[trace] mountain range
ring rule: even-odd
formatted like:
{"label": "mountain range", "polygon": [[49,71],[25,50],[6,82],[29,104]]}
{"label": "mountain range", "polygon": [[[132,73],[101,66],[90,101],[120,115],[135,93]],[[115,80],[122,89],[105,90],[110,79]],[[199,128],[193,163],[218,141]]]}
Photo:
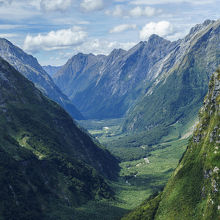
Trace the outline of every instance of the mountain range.
{"label": "mountain range", "polygon": [[100,55],[96,56],[92,54],[85,55],[81,53],[74,56],[52,77],[58,86],[73,102],[85,117],[99,119],[123,117],[128,109],[132,106],[136,99],[141,95],[144,82],[145,81],[151,82],[155,77],[150,71],[154,64],[167,54],[172,49],[174,45],[168,41],[155,35],[152,35],[148,42],[141,42],[133,48],[128,51],[125,51],[121,49],[115,49],[108,56]]}
{"label": "mountain range", "polygon": [[166,126],[179,122],[184,124],[195,116],[201,105],[208,88],[208,83],[211,74],[217,67],[220,63],[219,33],[220,29],[220,21],[215,21],[207,20],[202,24],[196,25],[185,38],[172,42],[164,39],[156,35],[151,36],[148,41],[141,42],[129,50],[115,49],[107,56],[102,55],[84,54],[80,53],[72,57],[58,72],[53,75],[53,79],[62,92],[66,94],[70,99],[82,113],[86,117],[92,119],[100,119],[126,117],[122,129],[128,132],[145,131],[162,124]]}
{"label": "mountain range", "polygon": [[0,38],[0,56],[10,63],[13,66],[27,78],[34,83],[36,87],[40,89],[44,94],[62,106],[63,106],[66,111],[74,118],[79,120],[84,118],[81,114],[67,97],[67,96],[63,94],[60,90],[55,84],[52,79],[40,65],[37,60],[37,59],[32,56],[27,54],[23,50],[18,47],[14,45],[9,41],[3,38]]}

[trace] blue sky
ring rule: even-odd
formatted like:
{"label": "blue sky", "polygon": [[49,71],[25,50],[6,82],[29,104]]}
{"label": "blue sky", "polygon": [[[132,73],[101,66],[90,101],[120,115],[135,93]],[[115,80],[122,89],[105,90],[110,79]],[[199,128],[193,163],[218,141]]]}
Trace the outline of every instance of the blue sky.
{"label": "blue sky", "polygon": [[215,20],[220,18],[220,0],[0,0],[0,36],[9,40],[37,58],[41,65],[45,65],[49,64],[54,65],[60,65],[65,63],[67,59],[79,52],[99,54],[108,54],[115,48],[122,48],[127,50],[142,40],[147,40],[151,34],[157,34],[172,41],[184,37],[189,31],[191,27],[208,19],[213,19]]}

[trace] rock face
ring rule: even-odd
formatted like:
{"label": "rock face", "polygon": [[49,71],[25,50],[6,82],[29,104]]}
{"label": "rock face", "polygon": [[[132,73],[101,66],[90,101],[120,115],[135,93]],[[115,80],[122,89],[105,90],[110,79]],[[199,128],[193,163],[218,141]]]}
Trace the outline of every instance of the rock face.
{"label": "rock face", "polygon": [[0,38],[0,56],[4,58],[7,61],[27,78],[34,83],[36,87],[40,89],[45,95],[53,100],[62,106],[73,118],[78,119],[83,119],[82,115],[75,107],[67,97],[67,96],[63,94],[60,90],[55,84],[52,79],[40,65],[37,60],[37,59],[32,56],[27,54],[19,48],[14,45],[6,39]]}
{"label": "rock face", "polygon": [[209,86],[208,94],[205,99],[204,104],[199,113],[200,121],[196,128],[185,152],[178,166],[166,186],[164,190],[155,197],[150,199],[123,219],[156,219],[164,220],[169,219],[191,219],[200,220],[219,219],[220,215],[219,205],[220,203],[220,174],[219,170],[220,166],[220,85],[220,69],[212,76]]}
{"label": "rock face", "polygon": [[1,199],[0,204],[0,208],[1,218],[6,219],[27,219],[65,219],[62,215],[64,210],[66,210],[66,219],[72,219],[73,207],[82,203],[95,198],[109,198],[113,196],[112,191],[102,176],[109,178],[113,178],[117,175],[118,165],[117,160],[106,150],[97,144],[85,133],[78,128],[71,117],[57,104],[43,95],[33,84],[18,72],[9,64],[0,57],[0,120],[1,124],[0,129],[0,195]]}
{"label": "rock face", "polygon": [[168,54],[156,64],[156,78],[150,86],[147,86],[144,94],[138,101],[134,107],[129,110],[123,128],[128,131],[136,131],[145,130],[162,124],[166,126],[179,122],[183,124],[191,120],[197,113],[208,90],[208,82],[212,73],[217,68],[220,63],[220,20],[216,21],[205,21],[203,24],[195,26],[185,38],[176,42],[176,44],[172,51]]}

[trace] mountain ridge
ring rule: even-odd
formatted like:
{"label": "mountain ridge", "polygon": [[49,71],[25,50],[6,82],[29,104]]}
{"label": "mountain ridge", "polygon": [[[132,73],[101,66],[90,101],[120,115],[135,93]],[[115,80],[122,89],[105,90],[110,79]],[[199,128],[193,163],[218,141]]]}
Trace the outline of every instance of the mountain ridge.
{"label": "mountain ridge", "polygon": [[16,46],[6,39],[2,38],[0,38],[0,56],[1,56],[12,65],[20,72],[25,75],[28,79],[35,83],[36,86],[45,94],[50,98],[58,103],[66,109],[73,118],[79,119],[83,119],[83,116],[81,114],[75,107],[67,97],[67,96],[63,94],[60,90],[55,84],[52,79],[39,64],[36,58],[31,55],[26,54],[23,50]]}

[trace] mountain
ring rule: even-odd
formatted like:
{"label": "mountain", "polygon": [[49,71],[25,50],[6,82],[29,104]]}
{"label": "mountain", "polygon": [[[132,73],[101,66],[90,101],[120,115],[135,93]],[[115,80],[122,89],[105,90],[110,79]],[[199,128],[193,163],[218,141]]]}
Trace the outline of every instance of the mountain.
{"label": "mountain", "polygon": [[152,35],[148,42],[141,42],[137,45],[128,51],[120,49],[115,49],[107,56],[100,55],[96,56],[92,54],[79,54],[73,57],[64,65],[62,69],[53,76],[54,81],[58,86],[73,102],[85,117],[98,119],[122,117],[133,104],[142,92],[143,85],[152,81],[155,77],[153,66],[164,57],[172,50],[176,43],[172,43],[156,35]]}
{"label": "mountain", "polygon": [[43,219],[71,219],[74,211],[73,208],[89,200],[105,198],[113,198],[113,192],[104,178],[114,179],[117,174],[118,168],[118,162],[112,155],[99,144],[94,142],[88,135],[78,128],[71,117],[56,103],[44,96],[41,91],[36,88],[33,83],[28,80],[23,76],[8,63],[0,57],[0,120],[1,124],[0,131],[0,197],[1,197],[0,206],[1,219],[14,219],[18,220]]}
{"label": "mountain", "polygon": [[220,162],[220,110],[220,69],[212,76],[209,86],[209,90],[204,102],[204,104],[199,113],[200,121],[196,128],[190,141],[189,141],[187,149],[179,163],[179,164],[163,191],[156,196],[150,198],[134,211],[125,217],[124,216],[123,220],[161,219],[160,220],[174,219],[189,220],[187,219],[200,220],[209,220],[211,219],[216,220],[220,218],[220,180],[219,176]]}
{"label": "mountain", "polygon": [[14,45],[6,39],[0,38],[0,56],[4,58],[7,61],[13,66],[27,78],[34,83],[36,87],[40,89],[44,94],[59,104],[75,119],[83,119],[82,115],[71,102],[60,90],[55,84],[52,79],[45,71],[40,65],[37,60],[37,59],[32,56],[27,54],[22,50]]}
{"label": "mountain", "polygon": [[51,77],[63,67],[61,66],[54,66],[48,65],[46,66],[42,66],[43,68]]}
{"label": "mountain", "polygon": [[96,56],[92,54],[79,54],[71,58],[53,77],[54,81],[58,86],[71,100],[86,118],[100,119],[125,117],[125,121],[123,125],[123,130],[127,132],[145,131],[156,127],[160,125],[164,127],[174,124],[178,122],[183,124],[195,118],[199,108],[201,107],[202,101],[207,91],[207,86],[211,74],[220,63],[219,32],[220,21],[215,21],[207,20],[202,24],[196,25],[185,38],[172,42],[164,39],[156,35],[152,35],[147,42],[141,42],[129,50],[125,51],[120,49],[115,49],[107,56]]}
{"label": "mountain", "polygon": [[159,64],[159,68],[157,68],[157,76],[151,86],[145,85],[145,92],[133,107],[129,109],[123,128],[127,131],[142,131],[150,129],[159,125],[168,126],[177,123],[181,123],[183,124],[193,119],[201,106],[204,97],[208,89],[208,82],[213,71],[217,68],[220,63],[220,20],[216,21],[207,20],[202,24],[195,26],[185,38],[176,42],[176,45],[171,52],[166,55],[157,65]]}

